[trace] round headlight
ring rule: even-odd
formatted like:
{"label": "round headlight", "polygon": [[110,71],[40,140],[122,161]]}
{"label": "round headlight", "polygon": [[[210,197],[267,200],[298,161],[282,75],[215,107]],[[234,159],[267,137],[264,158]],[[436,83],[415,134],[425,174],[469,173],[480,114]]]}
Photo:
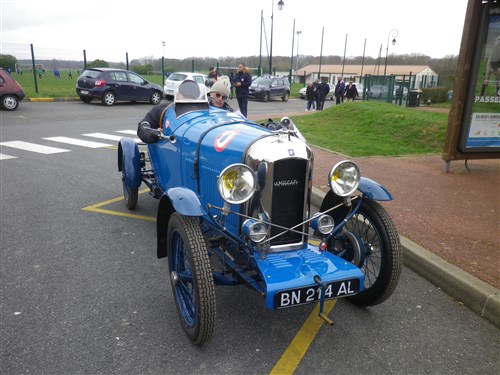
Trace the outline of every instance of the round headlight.
{"label": "round headlight", "polygon": [[243,203],[252,197],[256,188],[256,180],[254,172],[247,166],[243,164],[233,164],[224,169],[221,173],[218,180],[218,191],[222,198],[227,202],[231,204],[238,204]]}
{"label": "round headlight", "polygon": [[338,163],[334,166],[330,172],[328,181],[331,191],[340,196],[347,196],[353,193],[357,188],[359,184],[360,178],[360,171],[357,165],[350,161],[343,161]]}
{"label": "round headlight", "polygon": [[328,234],[333,230],[335,225],[334,220],[330,215],[323,214],[318,212],[313,217],[311,221],[311,226],[313,230],[318,231],[323,234]]}
{"label": "round headlight", "polygon": [[252,219],[247,219],[243,224],[243,231],[246,236],[250,238],[253,242],[258,243],[262,242],[267,236],[268,232],[268,226],[264,223],[256,221]]}

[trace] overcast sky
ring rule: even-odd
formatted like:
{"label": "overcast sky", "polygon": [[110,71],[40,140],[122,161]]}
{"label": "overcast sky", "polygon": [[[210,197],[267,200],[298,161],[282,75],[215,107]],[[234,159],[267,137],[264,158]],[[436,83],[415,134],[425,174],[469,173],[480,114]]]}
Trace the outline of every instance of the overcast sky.
{"label": "overcast sky", "polygon": [[[82,60],[85,49],[88,61],[99,59],[115,62],[124,61],[127,51],[130,60],[148,56],[174,58],[239,56],[260,55],[261,10],[263,14],[268,43],[271,35],[271,13],[274,3],[274,23],[273,56],[290,56],[292,52],[292,36],[295,36],[293,55],[302,54],[320,56],[322,31],[324,26],[322,55],[343,55],[347,33],[346,56],[362,56],[366,39],[366,56],[377,57],[381,46],[384,57],[390,31],[394,29],[399,32],[394,47],[389,40],[389,55],[418,53],[438,58],[448,55],[458,55],[462,36],[467,0],[355,0],[284,0],[284,10],[278,10],[278,0],[222,0],[214,1],[192,0],[144,0],[140,1],[106,0],[1,0],[1,53],[14,55],[19,58],[30,58],[29,44],[33,44],[38,59],[52,58]],[[267,57],[265,36],[262,40],[262,56]],[[292,32],[295,18],[295,31],[301,31],[300,36]]]}

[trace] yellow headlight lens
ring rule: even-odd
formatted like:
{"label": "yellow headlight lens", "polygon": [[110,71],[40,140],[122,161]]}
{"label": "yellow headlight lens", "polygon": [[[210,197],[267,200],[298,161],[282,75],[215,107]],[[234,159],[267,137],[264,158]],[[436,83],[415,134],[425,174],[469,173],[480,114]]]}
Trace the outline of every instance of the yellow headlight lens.
{"label": "yellow headlight lens", "polygon": [[340,196],[347,196],[353,193],[357,188],[359,184],[360,178],[360,171],[358,166],[354,163],[350,161],[343,161],[336,164],[332,169],[329,175],[329,183],[330,189],[336,194]]}
{"label": "yellow headlight lens", "polygon": [[252,197],[256,188],[256,181],[254,172],[247,166],[243,164],[233,164],[223,170],[219,177],[218,186],[219,193],[226,202],[233,204],[238,204],[243,203]]}

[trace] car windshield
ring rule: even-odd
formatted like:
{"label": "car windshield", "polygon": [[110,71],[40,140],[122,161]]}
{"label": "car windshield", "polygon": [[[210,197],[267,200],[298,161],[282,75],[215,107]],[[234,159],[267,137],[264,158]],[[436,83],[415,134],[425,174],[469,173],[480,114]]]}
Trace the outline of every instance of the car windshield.
{"label": "car windshield", "polygon": [[264,77],[260,77],[258,78],[252,82],[253,85],[257,85],[270,86],[271,82],[271,79],[269,78]]}
{"label": "car windshield", "polygon": [[187,75],[183,74],[173,73],[175,74],[171,74],[168,78],[168,80],[173,81],[184,81],[187,77]]}

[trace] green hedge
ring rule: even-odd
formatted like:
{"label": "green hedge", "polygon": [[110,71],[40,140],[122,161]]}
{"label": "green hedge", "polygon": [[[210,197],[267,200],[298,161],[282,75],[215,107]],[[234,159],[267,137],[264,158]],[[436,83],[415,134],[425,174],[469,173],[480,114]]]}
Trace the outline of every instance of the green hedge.
{"label": "green hedge", "polygon": [[427,88],[422,88],[422,93],[420,97],[421,101],[425,103],[430,99],[431,103],[439,103],[446,102],[448,99],[448,95],[449,87],[441,86],[435,86],[437,87]]}

